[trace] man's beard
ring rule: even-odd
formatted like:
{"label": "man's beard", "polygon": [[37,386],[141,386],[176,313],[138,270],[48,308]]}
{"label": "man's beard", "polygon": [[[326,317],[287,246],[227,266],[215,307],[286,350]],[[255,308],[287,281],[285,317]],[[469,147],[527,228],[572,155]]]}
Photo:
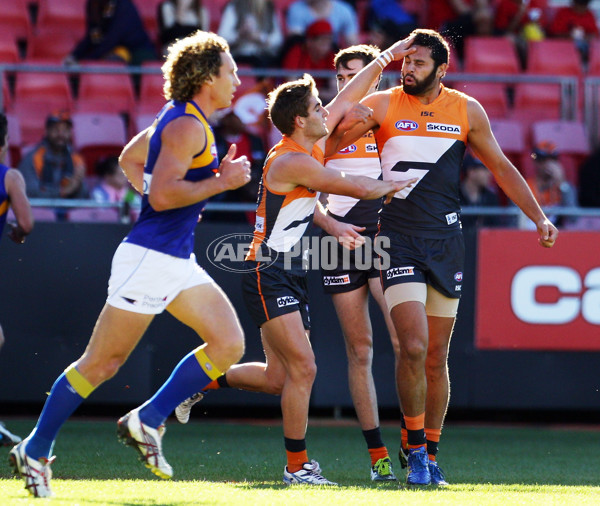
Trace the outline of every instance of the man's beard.
{"label": "man's beard", "polygon": [[412,75],[415,84],[411,85],[407,85],[405,81],[405,75],[402,80],[403,84],[403,91],[408,94],[413,95],[420,95],[427,91],[435,80],[437,68],[434,68],[431,73],[427,76],[421,81],[417,81],[415,77]]}

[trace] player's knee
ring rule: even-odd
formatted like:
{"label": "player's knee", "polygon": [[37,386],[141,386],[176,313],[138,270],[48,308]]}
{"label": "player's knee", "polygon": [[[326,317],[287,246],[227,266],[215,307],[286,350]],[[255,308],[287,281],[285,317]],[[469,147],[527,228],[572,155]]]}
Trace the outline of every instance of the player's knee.
{"label": "player's knee", "polygon": [[312,385],[315,379],[317,371],[317,367],[315,361],[314,356],[310,357],[306,357],[295,364],[290,374],[295,381],[305,384],[309,384]]}
{"label": "player's knee", "polygon": [[446,374],[447,366],[447,353],[446,349],[432,350],[430,348],[427,358],[426,363],[426,367],[427,373],[429,377],[442,376]]}
{"label": "player's knee", "polygon": [[[230,333],[227,337],[222,338],[219,346],[221,349],[225,359],[232,364],[236,363],[243,357],[245,350],[245,346],[244,335],[240,328],[239,331]],[[215,345],[211,345],[212,348]]]}
{"label": "player's knee", "polygon": [[420,361],[424,361],[427,355],[427,343],[423,340],[416,338],[411,338],[404,341],[401,346],[401,360]]}
{"label": "player's knee", "polygon": [[348,359],[357,365],[363,367],[369,367],[372,361],[372,343],[370,339],[365,339],[360,342],[353,344],[348,347]]}

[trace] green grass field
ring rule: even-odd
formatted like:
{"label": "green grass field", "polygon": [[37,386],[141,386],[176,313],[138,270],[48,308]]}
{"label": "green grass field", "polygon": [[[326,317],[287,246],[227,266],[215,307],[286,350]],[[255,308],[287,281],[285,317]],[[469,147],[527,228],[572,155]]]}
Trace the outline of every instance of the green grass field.
{"label": "green grass field", "polygon": [[[55,449],[57,459],[53,466],[53,505],[231,505],[237,504],[334,506],[362,504],[378,506],[413,501],[417,504],[537,505],[600,504],[600,477],[597,466],[600,431],[572,429],[470,427],[449,425],[444,430],[439,460],[451,485],[444,488],[409,489],[397,484],[373,485],[369,479],[369,460],[359,427],[353,424],[310,423],[307,438],[309,457],[319,461],[327,478],[341,484],[336,488],[285,487],[281,479],[285,461],[281,426],[274,420],[271,425],[258,424],[202,422],[197,419],[184,426],[170,419],[164,443],[165,456],[174,468],[175,478],[166,482],[155,477],[138,461],[134,451],[118,443],[116,436],[116,421],[70,421],[63,427]],[[41,500],[30,499],[20,479],[13,478],[7,463],[8,448],[0,448],[0,505],[39,504]],[[399,427],[384,424],[383,434],[402,482],[404,477],[397,460]],[[25,436],[34,424],[34,420],[8,420],[7,427],[14,432]]]}

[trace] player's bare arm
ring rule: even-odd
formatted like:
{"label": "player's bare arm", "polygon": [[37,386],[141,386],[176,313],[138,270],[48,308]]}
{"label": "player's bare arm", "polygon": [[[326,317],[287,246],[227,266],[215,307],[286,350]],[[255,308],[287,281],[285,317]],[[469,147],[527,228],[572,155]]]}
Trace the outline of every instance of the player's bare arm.
{"label": "player's bare arm", "polygon": [[132,186],[141,194],[143,193],[143,177],[144,167],[148,150],[149,138],[155,126],[151,126],[140,132],[125,146],[119,158],[119,164]]}
{"label": "player's bare arm", "polygon": [[414,183],[417,179],[401,182],[388,182],[376,180],[371,177],[346,175],[342,172],[324,167],[317,161],[308,155],[300,153],[289,153],[274,161],[267,175],[267,183],[276,191],[290,191],[297,186],[304,186],[314,190],[348,196],[363,200],[370,200],[386,196],[386,204],[396,192]]}
{"label": "player's bare arm", "polygon": [[20,244],[24,243],[26,236],[32,231],[34,223],[31,207],[26,195],[26,187],[24,179],[21,173],[18,170],[12,169],[6,173],[5,180],[6,189],[10,200],[10,204],[18,223],[14,224],[8,224],[9,228],[8,235],[14,242]]}
{"label": "player's bare arm", "polygon": [[232,146],[222,162],[218,173],[214,176],[201,181],[186,181],[184,177],[192,164],[193,157],[206,145],[206,134],[203,127],[196,119],[183,116],[169,123],[163,130],[161,150],[156,162],[149,191],[149,202],[155,210],[160,211],[191,205],[225,191],[241,187],[250,181],[250,164],[245,156],[235,159],[236,147]]}
{"label": "player's bare arm", "polygon": [[536,225],[539,235],[540,244],[545,247],[551,247],[557,238],[558,230],[547,218],[537,202],[525,180],[516,168],[503,153],[496,140],[491,130],[489,120],[482,106],[475,99],[469,99],[467,109],[470,128],[468,136],[468,142],[474,152],[492,173],[499,185],[506,194]]}
{"label": "player's bare arm", "polygon": [[389,90],[373,93],[361,100],[359,107],[364,108],[356,110],[350,109],[326,140],[324,152],[326,157],[331,156],[335,153],[356,141],[370,130],[376,130],[384,120],[391,96]]}
{"label": "player's bare arm", "polygon": [[363,245],[365,241],[364,236],[361,234],[366,228],[339,221],[327,214],[321,202],[317,202],[317,204],[314,215],[314,224],[321,228],[331,236],[336,238],[341,245],[349,250],[353,250]]}

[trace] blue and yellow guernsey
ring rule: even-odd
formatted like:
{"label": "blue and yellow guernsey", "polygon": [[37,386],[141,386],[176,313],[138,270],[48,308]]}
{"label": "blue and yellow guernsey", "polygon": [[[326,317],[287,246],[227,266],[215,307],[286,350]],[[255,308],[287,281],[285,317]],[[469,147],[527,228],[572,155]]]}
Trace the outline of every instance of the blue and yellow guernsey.
{"label": "blue and yellow guernsey", "polygon": [[214,135],[210,126],[202,111],[193,101],[187,102],[169,101],[158,114],[153,126],[154,130],[151,135],[146,163],[144,169],[144,193],[142,201],[142,209],[139,217],[125,241],[180,258],[188,258],[194,249],[194,229],[207,200],[187,206],[163,211],[155,211],[150,204],[148,198],[154,168],[161,149],[161,133],[168,123],[182,116],[192,116],[202,124],[206,132],[206,142],[204,146],[200,146],[197,154],[193,157],[193,161],[184,178],[188,181],[200,181],[213,176],[219,165]]}
{"label": "blue and yellow guernsey", "polygon": [[6,221],[10,202],[9,203],[9,199],[5,184],[6,173],[10,170],[7,166],[0,164],[0,238],[1,238]]}

